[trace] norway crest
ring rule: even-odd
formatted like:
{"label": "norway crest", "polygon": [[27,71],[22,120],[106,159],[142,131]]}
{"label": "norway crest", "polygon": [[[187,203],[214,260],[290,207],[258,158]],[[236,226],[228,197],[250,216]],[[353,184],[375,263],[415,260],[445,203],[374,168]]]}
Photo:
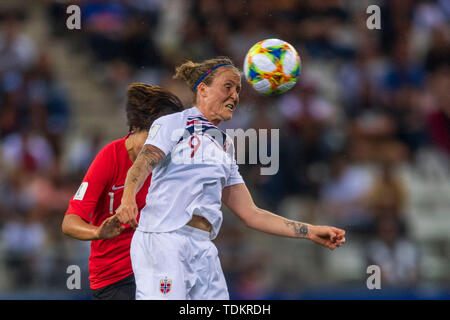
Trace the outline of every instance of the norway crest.
{"label": "norway crest", "polygon": [[171,280],[166,277],[165,278],[160,280],[160,290],[162,294],[166,294],[170,292],[172,283],[172,280]]}

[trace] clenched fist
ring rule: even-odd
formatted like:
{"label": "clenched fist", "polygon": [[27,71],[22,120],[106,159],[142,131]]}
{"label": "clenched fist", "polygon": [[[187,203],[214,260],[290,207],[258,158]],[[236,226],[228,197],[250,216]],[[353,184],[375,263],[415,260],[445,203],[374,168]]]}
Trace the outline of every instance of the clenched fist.
{"label": "clenched fist", "polygon": [[136,202],[132,202],[122,202],[118,209],[117,208],[116,213],[114,216],[118,218],[120,222],[124,224],[128,224],[133,228],[137,228],[138,225],[137,220],[138,210]]}
{"label": "clenched fist", "polygon": [[322,245],[329,248],[330,250],[334,250],[336,248],[341,246],[346,241],[345,236],[345,231],[334,227],[326,226],[310,226],[309,230],[310,232],[309,239],[313,241],[318,244]]}

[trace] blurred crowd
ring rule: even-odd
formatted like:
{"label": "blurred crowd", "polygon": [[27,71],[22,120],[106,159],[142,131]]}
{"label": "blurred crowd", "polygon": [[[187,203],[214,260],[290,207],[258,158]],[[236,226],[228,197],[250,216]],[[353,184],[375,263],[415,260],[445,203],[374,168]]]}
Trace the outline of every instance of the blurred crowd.
{"label": "blurred crowd", "polygon": [[[160,85],[176,93],[188,107],[192,102],[191,92],[172,77],[176,65],[187,59],[198,61],[217,56],[230,56],[238,67],[242,65],[246,52],[254,43],[267,38],[279,38],[291,43],[298,51],[303,62],[300,81],[292,90],[280,97],[261,97],[244,82],[240,103],[232,120],[223,124],[223,128],[280,129],[280,171],[274,176],[260,176],[258,165],[241,165],[240,170],[258,205],[280,214],[307,222],[329,224],[346,229],[349,241],[361,242],[364,265],[376,264],[382,268],[382,283],[389,287],[414,287],[422,283],[421,247],[410,227],[410,189],[402,174],[405,168],[412,169],[422,165],[419,155],[426,150],[439,158],[448,171],[450,153],[450,3],[444,0],[373,1],[381,7],[381,30],[369,30],[366,25],[366,1],[322,0],[240,0],[234,1],[206,0],[81,0],[69,2],[81,6],[82,28],[78,31],[68,31],[65,27],[67,1],[44,1],[55,41],[75,42],[92,60],[92,70],[101,74],[118,106],[122,108],[126,86],[133,81],[142,81]],[[86,259],[86,247],[63,238],[59,225],[70,198],[100,145],[94,143],[81,165],[63,170],[62,144],[71,119],[70,96],[60,88],[53,74],[51,58],[21,30],[27,19],[25,11],[1,15],[0,39],[0,232],[4,271],[12,275],[8,280],[9,290],[39,286],[46,289],[65,285],[65,267],[76,259]],[[249,233],[226,213],[222,234],[216,240],[233,298],[252,299],[282,296],[282,284],[289,280],[303,288],[308,286],[308,272],[313,273],[315,266],[297,272],[303,276],[267,271],[277,252],[265,251],[261,254],[250,254],[258,245]],[[84,255],[70,254],[67,247],[83,251]],[[301,204],[285,211],[291,201]],[[446,253],[450,259],[450,244],[447,242]],[[449,277],[440,280],[449,287]]]}
{"label": "blurred crowd", "polygon": [[49,58],[22,29],[28,13],[22,10],[1,11],[0,48],[0,156],[0,239],[3,287],[19,289],[35,285],[45,287],[55,285],[60,279],[54,279],[55,271],[60,269],[57,244],[60,237],[55,219],[65,207],[72,191],[66,187],[67,177],[62,175],[60,168],[62,155],[61,146],[66,128],[70,120],[70,109],[68,99],[55,78]]}

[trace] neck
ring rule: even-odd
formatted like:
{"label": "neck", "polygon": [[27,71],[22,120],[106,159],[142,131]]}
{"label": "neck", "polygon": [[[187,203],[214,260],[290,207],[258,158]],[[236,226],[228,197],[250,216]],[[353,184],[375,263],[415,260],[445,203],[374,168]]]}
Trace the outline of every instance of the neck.
{"label": "neck", "polygon": [[219,125],[221,121],[214,116],[205,106],[201,105],[196,105],[195,107],[200,110],[200,111],[205,118],[210,122],[216,126],[218,126]]}
{"label": "neck", "polygon": [[143,129],[142,131],[134,133],[131,134],[125,141],[125,146],[129,155],[131,161],[134,162],[136,159],[145,141],[147,136],[147,132]]}

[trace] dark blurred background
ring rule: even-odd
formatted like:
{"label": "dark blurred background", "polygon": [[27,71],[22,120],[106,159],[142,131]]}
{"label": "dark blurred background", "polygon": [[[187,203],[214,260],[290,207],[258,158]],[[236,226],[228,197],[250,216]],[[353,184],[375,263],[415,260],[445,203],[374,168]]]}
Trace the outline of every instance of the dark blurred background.
{"label": "dark blurred background", "polygon": [[[127,132],[124,109],[126,85],[136,81],[158,84],[178,95],[188,107],[193,96],[184,84],[172,79],[175,66],[187,59],[198,61],[220,55],[230,56],[240,69],[247,51],[255,42],[268,38],[280,38],[292,44],[300,54],[303,66],[299,83],[289,92],[279,97],[260,96],[243,81],[241,101],[232,120],[223,124],[223,128],[280,129],[280,170],[275,176],[260,176],[260,165],[241,165],[240,170],[258,205],[286,217],[311,223],[335,225],[347,230],[347,244],[333,252],[308,242],[275,237],[247,229],[224,209],[225,222],[216,241],[232,299],[450,299],[450,0],[404,0],[381,1],[337,0],[140,0],[20,1],[2,0],[0,4],[0,299],[90,299],[87,265],[91,243],[73,240],[62,234],[60,225],[69,201],[98,150],[111,140],[123,137]],[[82,274],[82,290],[67,290],[67,266],[80,265]],[[373,264],[380,265],[382,272],[381,290],[368,290],[366,268]],[[81,30],[68,30],[66,9],[71,3],[81,6]],[[368,30],[366,7],[373,4],[381,7],[381,30]]]}

